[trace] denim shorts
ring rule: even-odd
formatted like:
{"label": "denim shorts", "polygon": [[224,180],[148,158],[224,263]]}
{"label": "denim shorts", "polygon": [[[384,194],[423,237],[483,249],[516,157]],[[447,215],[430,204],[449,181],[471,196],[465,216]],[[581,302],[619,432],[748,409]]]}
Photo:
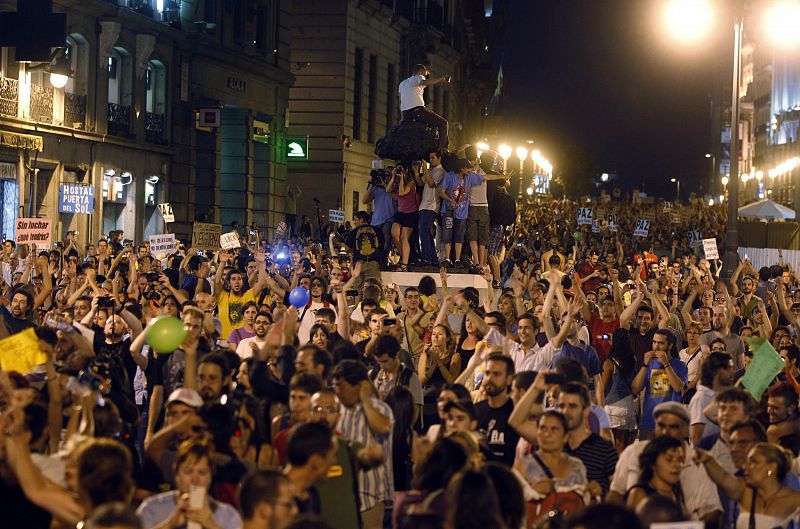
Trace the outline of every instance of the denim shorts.
{"label": "denim shorts", "polygon": [[452,228],[448,228],[446,220],[444,216],[440,218],[442,229],[442,244],[450,244],[454,243],[459,244],[463,243],[466,229],[467,219],[459,219],[453,218]]}

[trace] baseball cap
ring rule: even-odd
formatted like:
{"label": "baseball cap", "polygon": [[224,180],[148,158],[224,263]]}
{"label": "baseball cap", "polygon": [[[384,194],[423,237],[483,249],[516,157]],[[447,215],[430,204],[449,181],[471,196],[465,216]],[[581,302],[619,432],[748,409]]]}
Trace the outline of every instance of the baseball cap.
{"label": "baseball cap", "polygon": [[687,423],[690,423],[690,419],[688,411],[686,407],[678,402],[671,401],[669,402],[664,402],[659,404],[654,408],[653,415],[654,419],[664,413],[669,413],[679,417]]}
{"label": "baseball cap", "polygon": [[203,404],[203,400],[197,391],[189,388],[182,387],[174,390],[170,395],[167,401],[167,405],[168,405],[174,402],[178,402],[193,408],[200,408]]}

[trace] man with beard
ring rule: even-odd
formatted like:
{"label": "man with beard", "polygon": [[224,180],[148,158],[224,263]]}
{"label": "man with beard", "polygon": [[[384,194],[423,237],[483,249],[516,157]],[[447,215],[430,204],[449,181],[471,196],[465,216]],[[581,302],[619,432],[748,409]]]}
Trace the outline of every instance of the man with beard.
{"label": "man with beard", "polygon": [[249,289],[245,290],[245,279],[243,273],[235,268],[228,271],[223,283],[223,277],[226,267],[230,264],[236,264],[230,253],[223,251],[219,255],[220,261],[214,283],[214,291],[217,303],[219,319],[222,325],[222,337],[227,338],[233,330],[243,325],[244,305],[249,302],[256,303],[261,292],[267,283],[266,277],[265,260],[263,253],[257,251],[255,258],[258,265],[258,281]]}
{"label": "man with beard", "polygon": [[[756,283],[754,277],[747,275],[742,279],[740,301],[742,309],[741,317],[744,319],[751,319],[753,310],[758,306],[761,300],[755,295],[756,289]],[[735,295],[740,291],[736,283],[744,263],[742,261],[731,279],[730,285],[732,294]]]}
{"label": "man with beard", "polygon": [[769,425],[767,432],[769,441],[780,445],[793,453],[796,458],[800,450],[800,413],[798,409],[798,397],[792,386],[787,383],[781,383],[770,389],[767,402],[767,411],[769,418]]}
{"label": "man with beard", "polygon": [[142,332],[142,328],[137,318],[126,309],[122,309],[118,314],[113,314],[106,320],[102,335],[96,332],[93,348],[96,355],[101,358],[111,359],[112,365],[120,365],[124,367],[124,374],[122,378],[125,382],[125,388],[120,388],[127,395],[132,397],[134,393],[133,386],[133,381],[136,373],[137,365],[130,351],[132,341]]}
{"label": "man with beard", "polygon": [[705,408],[711,404],[718,393],[732,386],[733,382],[734,370],[730,358],[726,353],[713,352],[702,362],[700,380],[697,389],[688,406],[690,417],[690,435],[692,443],[696,445],[704,435],[710,435],[718,433],[719,427],[708,419],[704,413]]}
{"label": "man with beard", "polygon": [[311,298],[306,306],[300,309],[300,326],[298,332],[298,337],[301,344],[307,343],[310,339],[310,332],[311,328],[316,322],[316,311],[324,307],[336,312],[335,305],[331,304],[326,298],[328,287],[327,281],[321,276],[312,276],[310,282],[310,286],[309,290]]}
{"label": "man with beard", "polygon": [[246,359],[252,356],[267,344],[266,336],[271,322],[270,314],[264,311],[260,311],[255,318],[254,323],[255,336],[241,340],[237,346],[236,353],[242,359]]}
{"label": "man with beard", "polygon": [[701,345],[710,346],[712,341],[718,338],[724,341],[726,345],[726,352],[730,357],[736,370],[742,369],[744,360],[744,342],[741,337],[731,332],[729,325],[728,309],[725,306],[715,305],[712,308],[712,331],[704,333],[701,337]]}
{"label": "man with beard", "polygon": [[[197,367],[197,371],[196,382],[187,374],[186,387],[193,388],[196,383],[198,391],[205,402],[219,402],[223,395],[226,395],[230,385],[231,379],[231,373],[226,358],[219,354],[210,354],[204,356]],[[189,363],[187,360],[187,370]]]}
{"label": "man with beard", "polygon": [[482,387],[487,398],[476,406],[479,430],[485,433],[490,452],[488,459],[503,463],[510,467],[513,465],[516,447],[520,436],[508,423],[508,419],[514,409],[514,405],[510,397],[510,389],[515,372],[513,359],[500,353],[491,353],[486,359]]}
{"label": "man with beard", "polygon": [[35,324],[28,319],[33,308],[34,302],[33,295],[28,291],[20,288],[12,297],[10,305],[10,310],[0,303],[0,315],[8,328],[10,334],[15,334],[23,331],[28,328],[35,327]]}
{"label": "man with beard", "polygon": [[294,487],[291,481],[278,470],[270,469],[263,469],[252,472],[242,481],[238,494],[238,504],[241,510],[243,519],[243,529],[283,529],[290,524],[297,514],[298,510],[297,505],[294,500]]}

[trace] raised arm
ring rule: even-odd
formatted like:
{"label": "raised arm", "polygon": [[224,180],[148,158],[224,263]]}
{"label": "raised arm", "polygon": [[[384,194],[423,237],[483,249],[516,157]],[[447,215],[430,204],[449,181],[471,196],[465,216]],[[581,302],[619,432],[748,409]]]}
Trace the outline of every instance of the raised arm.
{"label": "raised arm", "polygon": [[533,383],[515,406],[511,414],[508,419],[508,423],[522,437],[531,443],[537,444],[538,426],[530,421],[531,416],[540,415],[543,411],[541,404],[542,398],[547,389],[544,372],[539,372],[536,377]]}
{"label": "raised arm", "polygon": [[681,309],[681,315],[683,319],[685,326],[694,319],[691,314],[692,307],[694,302],[702,290],[703,287],[699,285],[690,293],[683,305]]}
{"label": "raised arm", "polygon": [[626,327],[631,319],[635,316],[644,298],[643,294],[637,290],[634,296],[630,305],[624,309],[620,315],[620,327]]}

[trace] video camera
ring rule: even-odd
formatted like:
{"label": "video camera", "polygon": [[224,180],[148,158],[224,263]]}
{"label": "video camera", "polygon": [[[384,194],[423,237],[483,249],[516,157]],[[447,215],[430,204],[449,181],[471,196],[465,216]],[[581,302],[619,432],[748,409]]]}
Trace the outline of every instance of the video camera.
{"label": "video camera", "polygon": [[370,177],[369,186],[381,186],[385,184],[385,180],[390,176],[390,172],[385,169],[374,169],[370,171]]}

